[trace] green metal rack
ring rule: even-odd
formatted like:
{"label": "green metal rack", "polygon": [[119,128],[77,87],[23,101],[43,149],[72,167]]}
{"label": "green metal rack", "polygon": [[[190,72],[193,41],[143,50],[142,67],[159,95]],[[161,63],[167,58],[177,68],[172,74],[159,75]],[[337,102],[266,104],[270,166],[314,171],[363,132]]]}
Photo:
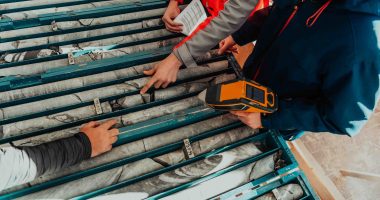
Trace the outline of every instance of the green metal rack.
{"label": "green metal rack", "polygon": [[[12,13],[17,12],[30,10],[34,10],[48,8],[52,8],[70,6],[83,4],[95,2],[103,1],[105,0],[76,0],[78,1],[64,2],[63,3],[57,2],[58,3],[44,5],[32,6],[23,7],[11,9],[3,10],[0,11],[0,14]],[[17,0],[16,0],[14,1],[0,1],[0,3],[10,3],[21,2]]]}
{"label": "green metal rack", "polygon": [[24,77],[17,77],[13,76],[0,79],[0,91],[5,91],[29,87],[68,79],[76,77],[79,77],[98,73],[115,70],[137,65],[161,60],[167,56],[172,49],[168,47],[163,47],[165,48],[149,51],[127,55],[115,58],[100,60],[88,63],[73,65],[51,70],[43,74],[34,76]]}
{"label": "green metal rack", "polygon": [[[180,168],[215,155],[235,148],[245,144],[259,142],[265,145],[265,150],[261,153],[212,173],[153,194],[146,199],[160,199],[190,188],[241,168],[266,157],[280,152],[280,159],[284,162],[279,169],[235,188],[213,197],[214,200],[236,199],[253,199],[289,183],[296,183],[302,186],[304,195],[301,199],[313,200],[318,198],[305,176],[299,168],[296,161],[280,133],[274,130],[262,130],[261,132],[226,145],[200,154],[194,157],[139,176],[130,178],[78,196],[72,199],[87,199],[111,192]],[[38,15],[37,17],[23,20],[14,20],[6,18],[0,18],[0,44],[9,42],[53,36],[135,23],[143,20],[158,19],[162,16],[152,16],[94,25],[89,27],[80,27],[43,33],[26,34],[18,37],[1,38],[1,32],[42,26],[57,22],[97,18],[164,8],[168,5],[166,0],[138,0],[131,3],[71,11]],[[173,46],[167,46],[147,51],[143,51],[116,57],[60,67],[40,74],[28,76],[6,76],[0,78],[0,93],[10,92],[22,89],[27,89],[64,80],[92,75],[159,61],[171,53]],[[214,118],[227,113],[216,111],[204,106],[193,106],[184,110],[167,114],[120,128],[120,134],[114,147],[123,145]],[[179,150],[183,148],[183,141],[179,140],[144,152],[122,158],[40,183],[19,189],[0,195],[0,200],[11,199],[22,197],[51,188],[56,187],[148,158],[153,158]],[[107,119],[164,105],[196,96],[198,91],[185,94],[122,109],[76,120],[56,126],[7,137],[0,137],[0,145],[50,133],[74,127],[90,121]],[[16,98],[16,100],[0,102],[0,109],[53,98],[104,87],[116,85],[128,81],[145,77],[142,73],[133,76],[98,82],[79,87],[44,93],[32,96]],[[0,51],[0,56],[12,53],[18,53],[68,45],[145,32],[164,29],[163,24],[148,28],[131,30],[85,38],[72,39],[62,42],[23,48],[6,51]],[[89,101],[63,106],[48,110],[0,120],[0,126],[46,116],[94,104]],[[68,2],[56,2],[46,5],[26,6],[0,11],[0,15],[25,11],[58,7],[74,6],[104,0],[75,0]],[[242,123],[235,121],[224,126],[205,131],[188,138],[191,143],[197,142],[236,129],[244,127]],[[10,63],[0,62],[0,71],[30,64],[39,64],[44,65],[45,62],[68,58],[66,53]],[[139,40],[118,44],[110,44],[109,50],[116,49],[181,37],[178,33],[169,35]],[[173,86],[220,75],[233,73],[230,67],[222,70],[178,81]],[[101,103],[138,94],[137,90],[98,99]],[[226,56],[216,56],[200,64],[205,64],[220,61],[227,61]],[[17,2],[21,4],[27,0],[0,0],[0,4]],[[232,64],[233,60],[227,60]]]}
{"label": "green metal rack", "polygon": [[94,18],[114,15],[126,13],[152,9],[157,8],[162,8],[166,6],[167,2],[163,0],[141,0],[138,2],[128,3],[112,6],[107,6],[99,8],[88,9],[82,10],[78,10],[70,12],[64,12],[48,14],[44,14],[40,15],[36,18],[32,18],[30,19],[13,21],[12,19],[4,19],[0,20],[0,31],[12,30],[33,27],[44,25],[48,25],[55,20],[56,22],[83,19]]}
{"label": "green metal rack", "polygon": [[[299,199],[315,200],[319,198],[312,189],[311,186],[303,172],[298,168],[298,164],[284,140],[279,132],[274,130],[270,130],[261,132],[258,137],[263,136],[267,143],[272,147],[270,151],[266,152],[258,157],[262,158],[277,151],[282,152],[281,159],[285,160],[285,166],[275,171],[250,182],[232,190],[211,198],[213,200],[227,200],[236,199],[238,200],[253,199],[284,185],[290,183],[295,183],[300,184],[303,190],[303,197]],[[212,179],[253,162],[258,160],[253,157],[230,167],[204,177],[196,181],[190,182],[155,195],[148,198],[149,199],[159,199],[180,191],[194,186],[208,180]]]}
{"label": "green metal rack", "polygon": [[238,200],[253,199],[261,196],[275,189],[285,185],[293,183],[293,184],[297,184],[301,186],[303,191],[303,196],[299,199],[304,200],[310,200],[319,199],[315,192],[311,189],[311,186],[303,172],[297,168],[292,169],[276,176],[269,177],[261,177],[263,178],[248,183],[244,185],[222,194],[212,198],[212,200],[222,200],[233,199]]}

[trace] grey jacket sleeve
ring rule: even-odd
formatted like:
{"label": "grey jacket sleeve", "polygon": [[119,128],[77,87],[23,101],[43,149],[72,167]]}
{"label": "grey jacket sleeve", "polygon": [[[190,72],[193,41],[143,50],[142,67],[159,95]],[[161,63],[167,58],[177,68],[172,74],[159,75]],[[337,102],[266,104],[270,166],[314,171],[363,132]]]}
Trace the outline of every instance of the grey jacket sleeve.
{"label": "grey jacket sleeve", "polygon": [[232,34],[242,26],[254,9],[258,1],[259,0],[229,0],[225,5],[223,10],[219,12],[219,15],[214,18],[206,28],[200,31],[182,45],[174,50],[173,52],[176,56],[182,63],[188,67],[192,67],[197,66],[195,62],[194,58],[200,56],[208,51],[216,45],[223,39]]}
{"label": "grey jacket sleeve", "polygon": [[65,167],[73,165],[91,157],[91,144],[87,136],[82,133],[75,134],[75,136],[31,147],[7,147],[0,149],[0,170],[1,174],[0,179],[0,191],[18,185],[29,182],[46,173],[52,173],[60,170]]}

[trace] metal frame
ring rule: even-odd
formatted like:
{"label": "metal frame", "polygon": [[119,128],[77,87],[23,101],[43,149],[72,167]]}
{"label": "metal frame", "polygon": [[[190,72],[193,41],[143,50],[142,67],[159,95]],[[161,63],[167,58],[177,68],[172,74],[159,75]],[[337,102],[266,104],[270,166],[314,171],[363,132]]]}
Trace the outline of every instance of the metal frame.
{"label": "metal frame", "polygon": [[[163,121],[160,123],[154,123],[154,125],[149,121],[136,124],[132,126],[121,128],[117,143],[113,146],[117,146],[131,142],[167,131],[171,130],[217,116],[224,114],[221,112],[216,112],[210,109],[206,109],[203,107],[195,107],[197,108],[188,109],[182,114],[180,120],[178,114],[174,114],[155,119],[155,122]],[[66,183],[75,180],[99,173],[108,170],[125,165],[129,163],[143,159],[156,157],[182,148],[183,144],[182,140],[150,151],[124,158],[120,160],[105,164],[83,171],[81,171],[55,179],[36,185],[9,193],[0,196],[0,200],[13,199],[19,197]],[[227,126],[204,132],[198,135],[188,138],[192,142],[198,141],[242,126],[238,121],[237,123],[233,123]],[[148,124],[149,128],[145,128]],[[144,127],[144,129],[140,128]]]}
{"label": "metal frame", "polygon": [[304,195],[300,200],[318,200],[319,198],[315,192],[310,188],[312,188],[306,177],[303,172],[298,169],[299,168],[295,168],[289,171],[281,176],[271,180],[271,179],[267,180],[264,184],[257,180],[250,182],[232,190],[212,198],[210,200],[229,200],[227,199],[244,200],[253,199],[265,194],[276,188],[278,188],[287,184],[294,183],[298,184],[302,187]]}
{"label": "metal frame", "polygon": [[[76,200],[83,199],[87,199],[119,189],[140,181],[159,175],[163,173],[171,171],[195,162],[206,158],[232,149],[247,143],[261,141],[268,139],[273,135],[263,134],[258,134],[241,140],[233,143],[224,147],[219,148],[207,153],[202,154],[195,157],[179,163],[145,174],[141,176],[126,180],[83,195],[72,198]],[[182,190],[211,179],[234,170],[247,165],[261,159],[274,153],[282,148],[274,146],[267,150],[267,151],[236,164],[232,165],[217,172],[208,175],[194,181],[192,181],[161,193],[150,197],[147,199],[158,199],[169,195]]]}
{"label": "metal frame", "polygon": [[[104,39],[121,36],[136,34],[151,31],[157,30],[164,29],[164,25],[160,25],[152,27],[151,27],[133,30],[128,30],[120,32],[113,33],[101,35],[90,37],[71,40],[46,44],[30,47],[19,48],[17,49],[4,51],[4,52],[0,51],[0,54],[5,53],[15,53],[34,50],[45,49],[56,46],[60,46],[79,43],[93,41]],[[145,39],[147,40],[140,41],[136,43],[137,42],[130,42],[123,45],[127,46],[130,46],[139,44],[144,43],[149,43],[145,41],[150,41],[153,39]],[[169,36],[163,36],[165,37],[155,38],[154,37],[154,41],[165,40],[161,38],[172,38]],[[178,36],[178,34],[172,34],[173,36],[172,37]],[[121,45],[116,45],[114,46],[120,48]],[[111,48],[114,49],[116,48]]]}
{"label": "metal frame", "polygon": [[[53,114],[82,107],[92,105],[94,101],[88,101],[86,102],[82,102],[77,104],[69,105],[45,111],[29,114],[12,118],[11,118],[0,120],[0,125],[2,125],[30,119],[39,117]],[[215,72],[183,80],[180,80],[175,83],[171,84],[171,86],[174,86],[182,84],[191,81],[199,80],[204,78],[211,77],[224,74],[225,73],[232,71],[229,69],[219,71]],[[126,96],[137,95],[141,91],[136,89],[135,91],[132,91],[122,94],[115,95],[103,98],[100,99],[100,103],[115,100]],[[124,79],[125,81],[130,80],[146,77],[145,75],[137,75],[135,76],[129,77]],[[42,100],[39,96],[37,100]],[[1,140],[0,138],[0,142],[1,144]],[[198,93],[193,93],[196,94]]]}
{"label": "metal frame", "polygon": [[72,78],[85,76],[103,72],[111,71],[124,68],[146,63],[158,61],[166,57],[170,53],[172,49],[169,47],[164,47],[155,50],[140,52],[123,56],[95,61],[94,62],[81,64],[68,66],[51,70],[46,73],[40,75],[36,75],[27,77],[17,77],[11,76],[0,79],[0,92],[34,86],[68,79]]}
{"label": "metal frame", "polygon": [[12,30],[32,27],[44,25],[49,25],[53,21],[65,21],[82,19],[89,18],[94,18],[114,15],[127,13],[158,8],[166,7],[167,2],[163,0],[144,0],[144,3],[127,3],[122,5],[108,6],[97,8],[81,10],[78,10],[70,12],[64,12],[48,14],[39,15],[39,17],[30,19],[14,21],[9,19],[4,19],[0,20],[0,31]]}
{"label": "metal frame", "polygon": [[[106,1],[104,0],[75,0],[77,1],[63,3],[59,3],[44,5],[35,6],[23,7],[12,9],[4,10],[0,10],[0,15],[2,14],[18,12],[23,11],[40,9],[56,7],[62,7],[76,5],[84,4],[89,3],[102,1]],[[0,1],[0,3],[9,3],[20,2],[20,0],[16,0],[14,1],[8,1],[10,2],[4,1]]]}
{"label": "metal frame", "polygon": [[[258,184],[262,184],[271,179],[278,177],[282,174],[293,170],[298,167],[298,163],[296,161],[287,145],[278,132],[271,130],[267,131],[262,131],[259,135],[265,136],[271,139],[266,139],[267,144],[274,147],[275,151],[270,151],[270,153],[266,153],[261,159],[276,152],[282,151],[281,157],[286,163],[286,165],[280,169],[279,169],[260,178],[253,181]],[[240,163],[236,164],[225,170],[222,170],[213,174],[206,176],[201,179],[191,182],[182,185],[160,193],[152,196],[148,198],[149,200],[158,199],[162,198],[191,187],[195,185],[199,184],[203,182],[217,177],[221,175],[237,169],[244,166],[248,165],[250,163],[257,161],[257,159],[251,158]]]}
{"label": "metal frame", "polygon": [[[318,199],[303,173],[298,170],[298,165],[280,133],[272,130],[265,130],[258,134],[232,143],[223,147],[198,155],[185,161],[150,172],[88,193],[74,198],[75,199],[86,199],[125,187],[138,182],[184,166],[253,141],[265,141],[269,148],[265,152],[234,164],[219,171],[148,197],[148,199],[157,199],[168,196],[242,167],[278,152],[282,152],[281,158],[287,162],[285,166],[264,176],[218,196],[221,200],[238,195],[240,199],[248,199],[257,197],[286,183],[296,182],[301,184],[306,195],[303,199]],[[172,51],[172,47],[164,47],[158,49],[76,65],[66,66],[51,70],[43,74],[25,77],[6,77],[0,79],[0,92],[23,88],[120,69],[142,64],[158,61],[164,58]],[[201,106],[195,106],[183,111],[166,115],[121,128],[115,147],[209,119],[225,114],[225,112],[217,111]],[[108,6],[98,8],[39,15],[37,18],[15,21],[7,19],[0,20],[0,31],[12,30],[47,25],[54,21],[58,22],[62,21],[95,18],[162,8],[166,7],[168,1],[162,0],[142,0],[142,2]],[[149,151],[127,157],[82,171],[77,172],[45,182],[2,195],[0,199],[13,199],[109,170],[146,158],[152,158],[172,152],[183,147],[183,141],[177,141]],[[187,94],[119,110],[86,118],[70,123],[7,138],[0,139],[0,144],[44,134],[76,126],[89,121],[105,119],[162,105],[197,95],[197,91]],[[108,86],[143,77],[145,75],[134,75],[134,76],[93,84],[82,87],[1,103],[0,107],[7,107],[92,89]],[[159,18],[161,16],[154,16],[92,26],[88,28],[74,28],[62,31],[35,34],[19,37],[0,39],[0,43],[76,32],[139,22],[139,21]],[[130,34],[162,29],[163,25],[137,30],[132,30],[80,39],[7,51],[7,53],[48,48],[55,45],[63,45],[96,40]],[[34,118],[93,104],[90,102],[83,102],[77,104],[3,120],[0,121],[1,125]],[[204,132],[189,138],[190,142],[195,142],[244,126],[239,121],[228,125]],[[77,0],[73,2],[24,7],[0,12],[0,14],[36,9],[74,5],[103,0]],[[0,70],[5,68],[67,58],[66,54],[11,63],[0,64]],[[115,45],[113,49],[148,43],[178,37],[178,33],[171,35]],[[120,95],[116,95],[100,99],[100,103],[131,95],[139,94],[137,90]],[[231,68],[192,78],[191,80],[232,72]],[[0,3],[22,2],[26,0],[0,0]],[[227,58],[223,56],[211,59],[211,61],[225,60]],[[176,85],[190,81],[189,78],[172,85]],[[230,64],[235,60],[229,59]]]}
{"label": "metal frame", "polygon": [[[104,82],[91,84],[83,87],[65,90],[59,91],[57,92],[40,95],[16,100],[13,101],[0,103],[0,107],[7,107],[21,104],[33,102],[50,98],[61,96],[84,91],[108,86],[118,84],[135,79],[142,78],[146,76],[144,75],[137,75],[135,76],[122,78]],[[214,62],[223,60],[223,56],[208,60]]]}

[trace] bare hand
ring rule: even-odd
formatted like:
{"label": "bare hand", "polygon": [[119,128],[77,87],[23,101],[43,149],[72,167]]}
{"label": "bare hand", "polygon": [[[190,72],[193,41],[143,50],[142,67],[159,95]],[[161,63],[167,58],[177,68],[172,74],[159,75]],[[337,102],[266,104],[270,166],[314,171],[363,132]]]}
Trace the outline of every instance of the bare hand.
{"label": "bare hand", "polygon": [[262,128],[261,118],[261,114],[259,113],[252,113],[241,111],[231,111],[230,113],[237,116],[243,123],[250,127],[254,129],[261,128]]}
{"label": "bare hand", "polygon": [[219,43],[219,49],[218,54],[220,55],[226,52],[231,52],[238,53],[238,50],[236,46],[236,43],[232,37],[233,36],[229,36],[223,40]]}
{"label": "bare hand", "polygon": [[146,71],[143,73],[152,77],[148,82],[142,89],[139,93],[144,94],[153,86],[157,89],[161,87],[165,88],[171,83],[175,82],[177,78],[177,74],[181,65],[181,63],[174,54],[170,54],[168,57],[156,65],[155,65],[153,69]]}
{"label": "bare hand", "polygon": [[174,32],[181,32],[182,30],[182,24],[174,22],[173,20],[180,14],[180,10],[178,6],[178,2],[174,0],[170,0],[170,2],[164,14],[162,19],[165,24],[167,30]]}
{"label": "bare hand", "polygon": [[117,122],[116,120],[109,120],[101,124],[93,121],[86,124],[80,129],[80,131],[87,135],[91,143],[91,147],[92,149],[91,153],[91,157],[94,157],[101,154],[111,150],[112,148],[112,144],[116,142],[117,140],[117,135],[119,134],[119,130],[117,129],[111,129],[111,127],[115,125]]}

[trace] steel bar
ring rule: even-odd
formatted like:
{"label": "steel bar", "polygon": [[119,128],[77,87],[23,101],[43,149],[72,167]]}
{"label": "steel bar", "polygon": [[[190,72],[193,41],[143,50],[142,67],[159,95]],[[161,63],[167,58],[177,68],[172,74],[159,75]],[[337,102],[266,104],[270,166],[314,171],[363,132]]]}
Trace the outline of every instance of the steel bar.
{"label": "steel bar", "polygon": [[[76,10],[93,9],[93,8],[109,6],[120,5],[134,2],[131,0],[106,0],[108,1],[103,1],[84,4],[75,5],[62,7],[55,7],[38,9],[22,11],[18,12],[17,11],[12,13],[9,12],[5,14],[2,14],[2,18],[6,18],[14,20],[23,20],[40,17],[40,15],[64,12],[71,12]],[[15,4],[19,4],[20,6],[20,3]],[[7,7],[4,8],[7,9]]]}
{"label": "steel bar", "polygon": [[[18,89],[4,92],[0,92],[0,107],[6,107],[46,99],[79,92],[122,83],[135,79],[142,78],[143,76],[138,74],[143,72],[142,71],[155,65],[155,63],[147,63],[142,65],[132,66],[128,68],[86,76],[45,84],[35,86],[22,89]],[[202,63],[215,61],[224,60],[224,56],[217,56],[215,51],[212,51],[197,59],[202,67]],[[213,66],[205,64],[205,68],[200,68],[197,71],[201,72]]]}
{"label": "steel bar", "polygon": [[[2,44],[0,48],[0,54],[18,53],[19,52],[32,51],[40,49],[47,49],[52,48],[56,49],[77,47],[81,48],[88,47],[94,47],[112,45],[116,45],[124,43],[134,44],[143,43],[138,41],[150,41],[155,37],[159,38],[172,36],[176,35],[164,29],[162,25],[153,26],[140,29],[136,29],[126,30],[119,32],[113,32],[106,34],[96,36],[99,32],[91,31],[95,36],[89,37],[80,38],[64,41],[65,39],[58,36],[54,36],[42,38],[31,39],[22,41],[12,42],[7,42]],[[71,36],[76,34],[69,34],[66,36]],[[51,42],[48,40],[52,40]]]}
{"label": "steel bar", "polygon": [[[40,184],[34,185],[31,187],[23,189],[13,193],[7,194],[0,196],[0,199],[4,199],[15,198],[19,197],[49,188],[65,183],[82,178],[102,172],[108,170],[125,165],[132,162],[140,160],[146,158],[151,158],[165,154],[181,148],[183,144],[181,140],[168,145],[139,154],[124,158],[120,160],[109,163],[92,168],[85,171],[80,171],[55,179]],[[241,126],[241,123],[235,123],[230,125],[202,133],[198,135],[189,138],[190,142],[195,142],[233,129]]]}
{"label": "steel bar", "polygon": [[289,184],[282,186],[273,190],[272,191],[257,198],[255,199],[260,200],[279,200],[277,199],[286,200],[297,200],[302,198],[304,194],[303,191],[302,187],[298,184]]}
{"label": "steel bar", "polygon": [[[42,117],[4,125],[1,128],[2,139],[0,139],[0,143],[3,144],[12,141],[43,134],[62,129],[68,128],[85,123],[90,121],[119,116],[126,113],[134,112],[145,109],[149,107],[161,105],[169,102],[174,107],[169,107],[164,110],[158,111],[154,114],[159,115],[164,112],[168,113],[167,109],[172,109],[173,111],[192,107],[203,104],[197,97],[191,97],[199,93],[192,93],[178,97],[170,98],[166,100],[157,101],[133,107],[111,112],[112,109],[108,103],[103,103],[102,106],[104,113],[100,115],[97,115],[93,106],[86,107],[72,110],[73,115],[70,115],[65,112],[55,114],[50,116]],[[123,123],[130,123],[130,121],[124,118]],[[186,97],[190,97],[189,99],[185,99],[178,102],[177,101]],[[160,109],[161,109],[166,106],[161,106]]]}
{"label": "steel bar", "polygon": [[30,1],[28,0],[0,0],[0,3],[6,3],[19,2]]}
{"label": "steel bar", "polygon": [[[265,179],[269,175],[275,173],[277,167],[279,167],[278,163],[283,159],[276,153],[270,156],[266,157],[255,162],[216,177],[212,179],[206,181],[201,184],[195,185],[191,187],[175,193],[161,199],[187,199],[188,196],[191,196],[195,199],[209,199],[216,195],[235,188],[245,183],[250,180],[254,180]],[[136,188],[139,184],[136,184],[129,188],[124,188],[120,190],[115,191],[108,194],[119,194],[123,192],[136,192],[140,191]],[[150,195],[154,194],[166,196],[165,193],[165,186],[158,189],[149,189],[147,190]],[[180,180],[184,175],[177,173],[171,176],[172,180],[175,178]],[[181,184],[171,184],[167,189],[169,189],[175,186],[179,186]],[[244,151],[248,151],[252,149],[251,146]],[[150,181],[145,181],[144,187]],[[216,169],[221,169],[220,164]],[[168,180],[161,177],[159,178],[162,180]],[[241,197],[237,193],[235,197]],[[255,147],[259,145],[258,143],[255,143]],[[244,155],[244,152],[239,153]],[[160,183],[161,185],[166,183]],[[244,199],[249,199],[247,198],[241,198]],[[214,187],[217,185],[219,187]]]}
{"label": "steel bar", "polygon": [[[252,142],[252,138],[248,138],[227,146],[220,148],[208,153],[199,155],[198,156],[176,164],[148,173],[138,177],[119,182],[110,186],[101,188],[101,189],[82,195],[78,196],[72,199],[86,199],[113,191],[143,180],[154,177],[158,175],[166,173],[180,168],[190,164],[198,162],[202,162],[203,159],[219,157],[218,154],[235,148],[242,145]],[[276,148],[261,154],[255,154],[248,159],[242,162],[243,163],[234,164],[218,171],[205,176],[203,178],[197,177],[195,178],[201,178],[197,180],[204,180],[207,178],[209,179],[211,176],[220,175],[224,172],[232,171],[237,168],[259,160],[279,150]],[[190,181],[189,184],[195,181]]]}
{"label": "steel bar", "polygon": [[[145,138],[140,137],[139,140],[133,141],[114,147],[113,150],[106,154],[100,156],[94,159],[84,161],[83,163],[53,174],[47,174],[32,182],[29,184],[34,185],[42,183],[77,172],[86,170],[101,165],[119,160],[161,147],[198,135],[204,132],[212,131],[212,130],[226,127],[238,121],[227,114],[228,115],[220,115],[216,117],[212,117],[198,122],[158,134],[151,133],[153,135]],[[232,130],[227,132],[221,136],[213,137],[214,141],[220,141],[217,143],[225,144],[247,137],[255,133],[256,132],[246,127]],[[57,132],[52,134],[36,138],[25,145],[32,145],[56,139],[51,137],[55,137],[60,134]],[[216,142],[202,143],[202,149],[207,149],[212,148]],[[147,122],[141,122],[142,127],[149,123]],[[195,145],[194,150],[198,152]],[[132,126],[130,130],[134,129]],[[220,120],[217,122],[214,120]],[[137,125],[133,127],[139,126]]]}
{"label": "steel bar", "polygon": [[[101,102],[106,102],[108,101],[112,108],[112,110],[125,108],[145,103],[148,103],[154,100],[162,100],[171,97],[182,95],[186,93],[201,91],[213,84],[211,80],[216,76],[220,76],[227,71],[227,63],[224,64],[222,60],[221,62],[207,64],[209,65],[208,71],[200,69],[201,71],[208,72],[199,76],[194,76],[192,72],[196,69],[189,69],[181,70],[179,76],[182,76],[177,83],[171,85],[177,85],[171,88],[155,91],[148,95],[138,95],[138,91],[140,90],[140,86],[146,82],[148,78],[135,79],[124,83],[86,91],[58,97],[20,105],[8,107],[0,109],[0,125],[11,123],[52,114],[78,108],[85,106],[94,105],[93,100],[99,98]],[[182,73],[188,73],[188,78],[181,75]],[[182,86],[177,84],[185,83]],[[187,83],[185,82],[192,81],[192,83]],[[154,99],[150,98],[153,94]],[[207,77],[210,79],[203,79]],[[204,66],[203,69],[207,69]]]}
{"label": "steel bar", "polygon": [[[63,198],[67,199],[72,197],[98,189],[116,182],[140,176],[155,170],[164,168],[166,165],[163,163],[166,157],[173,158],[172,162],[177,163],[182,162],[184,159],[181,149],[178,149],[173,152],[161,155],[157,157],[140,160],[134,162],[123,166],[120,168],[113,169],[84,178],[44,191],[38,192],[32,195],[25,196],[26,199],[33,199],[38,197],[51,198]],[[211,141],[222,136],[226,137],[224,145],[228,145],[235,142],[251,136],[253,134],[244,134],[244,137],[240,137],[239,132],[244,133],[249,133],[249,129],[238,128],[198,141],[193,142],[195,148],[198,142],[204,144],[208,141]],[[241,153],[245,155],[260,152],[253,144],[250,149],[245,148],[249,153]],[[218,146],[212,145],[208,148],[202,149],[197,155],[210,152]],[[234,140],[227,140],[229,133],[235,136]],[[238,156],[234,159],[240,159],[245,156]],[[74,190],[79,186],[81,186],[79,190]],[[98,180],[97,184],[94,180]]]}
{"label": "steel bar", "polygon": [[49,25],[33,27],[29,28],[6,31],[0,33],[0,42],[6,42],[23,40],[27,39],[43,37],[56,36],[77,32],[93,30],[101,30],[105,28],[111,28],[115,26],[124,26],[136,23],[143,21],[148,21],[158,19],[162,16],[164,9],[160,8],[161,9],[156,9],[145,11],[105,17],[101,18],[79,19],[80,20],[71,21],[55,22]]}
{"label": "steel bar", "polygon": [[32,0],[34,1],[21,2],[23,3],[17,2],[2,4],[0,4],[0,15],[2,14],[9,13],[13,13],[23,11],[41,9],[55,7],[60,7],[77,5],[89,3],[99,1],[105,1],[103,0],[60,0],[58,3],[53,1],[54,2],[47,0]]}
{"label": "steel bar", "polygon": [[[222,175],[248,165],[261,159],[263,159],[267,158],[272,159],[275,154],[279,149],[280,148],[276,148],[265,153],[257,156],[254,156],[243,161],[230,166],[221,170],[208,175],[202,177],[198,179],[179,186],[172,189],[166,191],[157,195],[152,196],[146,199],[159,199],[164,197],[194,186]],[[89,196],[95,195],[97,194],[87,194],[81,199],[85,199]],[[268,154],[273,154],[269,156],[268,155]],[[80,199],[82,198],[77,198]]]}
{"label": "steel bar", "polygon": [[[77,10],[69,12],[64,12],[52,13],[35,16],[33,16],[38,18],[31,18],[23,20],[15,20],[8,18],[4,18],[0,20],[0,31],[19,29],[26,28],[43,25],[48,25],[55,21],[55,22],[76,20],[89,18],[93,18],[109,16],[128,13],[159,8],[163,8],[167,6],[167,2],[159,0],[145,0],[141,2],[128,3],[111,6],[104,6],[101,8],[91,8],[83,10]],[[27,16],[20,16],[21,18],[25,18]]]}
{"label": "steel bar", "polygon": [[[197,59],[199,68],[181,69],[176,83],[165,89],[150,89],[146,95],[139,94],[139,90],[149,80],[142,72],[153,66],[172,52],[172,47],[184,38],[166,31],[160,19],[167,6],[166,0],[64,0],[57,2],[43,0],[23,1],[0,0],[0,145],[11,141],[13,146],[36,145],[71,136],[78,132],[82,124],[94,120],[101,122],[112,118],[117,121],[115,128],[119,128],[120,134],[111,151],[55,173],[47,173],[29,183],[0,192],[0,199],[19,199],[64,198],[85,199],[101,195],[105,198],[140,199],[145,198],[152,199],[168,197],[175,199],[184,199],[190,196],[196,199],[207,199],[250,183],[255,187],[256,196],[265,199],[296,199],[309,196],[302,179],[287,174],[298,167],[279,135],[271,131],[259,133],[243,124],[233,115],[206,107],[196,96],[202,90],[209,86],[236,78],[231,72],[231,61],[213,51]],[[194,153],[188,155],[183,143]],[[298,185],[306,196],[300,195]],[[228,178],[228,184],[220,184]]]}
{"label": "steel bar", "polygon": [[39,75],[32,76],[23,78],[19,78],[11,76],[4,79],[0,79],[0,91],[4,91],[22,88],[29,87],[72,78],[81,77],[94,74],[110,71],[116,70],[146,63],[158,61],[166,57],[171,50],[168,46],[154,50],[141,52],[118,57],[113,59],[106,59],[83,64],[73,65],[59,69],[55,69],[51,70],[46,73]]}
{"label": "steel bar", "polygon": [[17,40],[17,42],[3,42],[0,51],[7,52],[20,52],[26,49],[32,49],[33,50],[47,48],[51,46],[57,47],[70,44],[74,44],[96,40],[107,38],[116,37],[121,35],[134,34],[144,32],[151,30],[157,29],[162,27],[161,19],[157,18],[156,19],[144,20],[139,21],[134,23],[121,25],[102,28],[90,30],[80,31],[76,32],[50,36],[41,37],[23,40]]}
{"label": "steel bar", "polygon": [[[69,62],[68,54],[51,55],[47,57],[41,57],[37,58],[35,55],[43,50],[36,50],[31,52],[25,53],[7,54],[3,56],[3,64],[0,65],[0,69],[4,69],[2,71],[3,75],[16,75],[21,76],[37,74],[45,72],[49,69],[53,69],[70,65]],[[145,49],[147,50],[151,50],[155,48],[163,47],[173,45],[174,41],[180,39],[175,35],[166,35],[168,36],[156,37],[141,40],[118,44],[105,46],[109,50],[101,52],[92,52],[88,50],[78,51],[81,55],[73,57],[74,64],[80,64],[97,60],[108,58],[112,58],[118,56],[127,55],[127,54],[139,52]],[[23,54],[32,55],[28,57],[29,59],[17,62],[4,63],[7,56],[12,60],[14,55],[16,59],[20,59]],[[28,73],[24,72],[16,72],[23,69],[32,70],[34,71]],[[41,65],[50,65],[44,68]],[[42,51],[50,51],[48,48]],[[57,51],[53,50],[52,53],[53,54]]]}
{"label": "steel bar", "polygon": [[[51,127],[43,129],[37,126],[33,123],[23,123],[19,123],[23,127],[28,126],[35,127],[33,131],[29,132],[28,130],[29,128],[25,129],[13,128],[12,129],[13,125],[5,125],[6,129],[3,125],[3,133],[8,133],[12,135],[11,137],[7,137],[0,139],[0,143],[5,143],[16,140],[22,139],[47,133],[76,126],[93,120],[99,120],[113,117],[122,115],[126,113],[135,112],[153,106],[161,105],[167,103],[173,102],[184,98],[193,96],[198,93],[189,93],[180,97],[176,97],[165,100],[162,100],[141,105],[112,112],[107,113],[100,115],[90,117],[83,119],[76,119],[72,121],[73,118],[67,118],[66,114],[60,115],[61,114],[52,115],[52,117],[45,118],[41,118],[46,120],[54,124],[57,124],[58,126]],[[24,131],[29,133],[18,135],[13,135],[15,133],[9,130],[14,130],[18,133]],[[197,98],[193,98],[194,100],[191,105],[194,103],[201,104]],[[50,125],[40,123],[41,121],[38,122],[42,126],[52,126]],[[230,79],[230,76],[228,79],[214,80],[217,81],[224,81]],[[123,121],[126,123],[131,123],[128,121]],[[70,120],[66,123],[65,120]],[[195,74],[200,72],[198,70]],[[160,111],[165,111],[164,109]],[[94,112],[93,110],[89,112]]]}

